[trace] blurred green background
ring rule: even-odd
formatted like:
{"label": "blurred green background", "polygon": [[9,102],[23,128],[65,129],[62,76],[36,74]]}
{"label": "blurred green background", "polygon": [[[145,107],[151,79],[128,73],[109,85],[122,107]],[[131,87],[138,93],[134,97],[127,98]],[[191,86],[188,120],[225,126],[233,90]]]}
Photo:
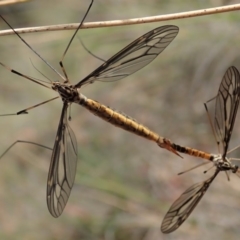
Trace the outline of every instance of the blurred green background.
{"label": "blurred green background", "polygon": [[[180,176],[176,174],[204,161],[186,155],[182,160],[151,142],[112,126],[98,118],[79,106],[73,104],[71,126],[75,133],[78,143],[79,161],[75,183],[68,204],[60,218],[55,219],[49,214],[46,203],[46,183],[51,154],[49,150],[24,144],[20,144],[12,149],[0,162],[0,239],[72,239],[137,240],[174,239],[238,239],[240,232],[240,180],[234,175],[228,183],[225,173],[219,175],[190,217],[177,231],[169,235],[163,235],[160,231],[161,221],[172,203],[185,189],[197,182],[205,180],[213,171],[203,174],[208,165]],[[217,153],[217,148],[203,104],[216,95],[221,80],[227,68],[232,65],[240,69],[239,43],[240,39],[239,30],[240,12],[232,12],[215,15],[165,22],[119,27],[80,30],[78,34],[89,49],[102,58],[107,59],[140,36],[156,27],[166,24],[173,24],[179,26],[180,34],[154,62],[126,79],[111,83],[96,83],[82,89],[83,94],[129,115],[164,136],[179,144],[192,147],[209,152]],[[31,111],[28,115],[1,117],[0,151],[3,152],[10,144],[18,139],[36,142],[53,147],[62,105],[59,99]],[[86,21],[96,21],[124,19],[194,10],[234,3],[234,1],[214,0],[210,1],[170,0],[133,1],[96,0]],[[0,11],[14,28],[76,22],[81,20],[89,4],[89,0],[81,1],[74,0],[50,1],[43,0],[28,2],[8,7],[2,7]],[[57,95],[57,94],[17,76],[0,67],[0,113],[13,113]],[[53,72],[40,60],[15,36],[0,37],[0,61],[23,73],[34,77],[43,78],[32,66],[31,60],[37,69],[53,80],[58,80]],[[73,31],[58,31],[22,35],[41,55],[60,71],[59,62]],[[64,61],[65,68],[72,83],[76,83],[102,63],[90,55],[83,49],[78,39],[75,39]],[[237,118],[232,139],[231,146],[240,145],[240,123]],[[0,20],[1,29],[9,28]],[[240,151],[234,151],[234,157],[240,156]]]}

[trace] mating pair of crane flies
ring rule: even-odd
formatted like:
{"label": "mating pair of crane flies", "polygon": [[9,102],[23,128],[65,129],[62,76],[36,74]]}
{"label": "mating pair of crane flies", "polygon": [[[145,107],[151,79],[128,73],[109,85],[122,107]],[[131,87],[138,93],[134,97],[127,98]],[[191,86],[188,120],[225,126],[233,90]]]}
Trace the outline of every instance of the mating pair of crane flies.
{"label": "mating pair of crane flies", "polygon": [[112,57],[90,74],[75,85],[70,83],[63,65],[63,60],[75,36],[82,25],[92,5],[92,1],[82,21],[69,42],[60,62],[61,67],[63,72],[63,76],[59,73],[30,46],[11,26],[2,16],[0,16],[24,43],[58,75],[63,80],[47,83],[43,82],[14,70],[0,62],[1,65],[15,74],[45,87],[50,88],[57,92],[59,96],[30,107],[13,114],[6,114],[3,116],[25,114],[31,109],[60,97],[63,102],[63,106],[53,150],[49,170],[47,184],[47,203],[49,211],[54,217],[59,217],[63,211],[67,203],[75,178],[77,163],[77,142],[74,133],[68,123],[67,112],[69,107],[72,103],[76,103],[86,108],[94,114],[116,126],[155,142],[161,147],[166,149],[178,155],[179,152],[203,158],[211,161],[216,168],[215,173],[208,179],[200,183],[195,184],[186,190],[172,205],[164,218],[161,228],[163,233],[169,233],[175,231],[187,218],[201,199],[219,172],[224,171],[230,171],[240,175],[238,167],[231,163],[231,159],[226,156],[238,108],[240,95],[240,76],[238,70],[234,67],[230,67],[225,74],[222,81],[216,98],[215,115],[213,127],[215,132],[217,141],[222,147],[222,154],[211,154],[187,147],[183,147],[164,138],[127,116],[115,111],[108,107],[88,98],[78,91],[83,85],[99,81],[109,82],[122,79],[144,67],[159,55],[173,40],[177,35],[179,31],[178,27],[172,25],[168,25],[157,28],[145,34],[137,39]]}
{"label": "mating pair of crane flies", "polygon": [[115,111],[108,107],[88,98],[78,91],[84,85],[99,81],[107,82],[119,80],[126,77],[144,67],[157,57],[173,40],[177,35],[180,29],[176,26],[170,25],[159,27],[143,35],[124,48],[83,79],[76,84],[71,84],[63,65],[63,60],[75,36],[82,25],[92,5],[92,1],[84,17],[69,42],[60,62],[61,67],[63,72],[63,76],[59,73],[30,46],[13,28],[2,16],[0,16],[3,20],[28,47],[54,71],[63,80],[47,83],[39,80],[12,69],[6,65],[0,62],[1,65],[13,73],[47,88],[50,88],[57,92],[59,96],[30,107],[13,114],[6,114],[3,116],[26,114],[30,110],[38,106],[53,100],[57,98],[61,98],[63,102],[63,106],[53,149],[51,159],[47,183],[47,204],[49,211],[53,217],[59,217],[63,211],[67,203],[75,179],[77,163],[77,154],[78,154],[76,137],[68,122],[67,112],[69,107],[72,103],[76,103],[86,108],[91,112],[101,118],[116,126],[155,142],[161,147],[166,149],[178,155],[177,151],[172,147],[168,140],[160,136],[156,133],[127,116]]}
{"label": "mating pair of crane flies", "polygon": [[228,178],[228,171],[235,173],[240,177],[240,171],[238,166],[231,163],[231,158],[227,158],[228,149],[239,105],[240,95],[240,75],[238,71],[235,67],[230,67],[226,72],[221,83],[216,97],[214,121],[212,125],[218,145],[221,145],[221,154],[210,154],[200,151],[172,143],[172,147],[179,152],[207,159],[213,162],[215,167],[215,171],[213,175],[205,181],[195,184],[186,190],[171,206],[164,218],[161,227],[161,231],[164,233],[170,233],[174,231],[186,220],[208,189],[210,185],[217,175],[222,171],[226,172]]}

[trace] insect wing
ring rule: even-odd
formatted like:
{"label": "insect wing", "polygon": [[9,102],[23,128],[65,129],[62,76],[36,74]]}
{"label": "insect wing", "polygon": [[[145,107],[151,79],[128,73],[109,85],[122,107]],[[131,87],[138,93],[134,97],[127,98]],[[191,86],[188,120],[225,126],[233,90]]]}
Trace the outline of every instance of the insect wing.
{"label": "insect wing", "polygon": [[74,133],[68,124],[67,117],[67,112],[68,104],[64,103],[59,124],[56,138],[52,155],[48,177],[47,188],[47,202],[48,208],[53,217],[59,217],[63,211],[69,198],[72,187],[75,179],[77,163],[77,142]]}
{"label": "insect wing", "polygon": [[161,227],[161,231],[164,233],[170,233],[176,230],[188,217],[194,209],[205,193],[209,187],[211,183],[216,176],[220,170],[216,170],[215,174],[210,178],[203,182],[195,184],[189,188],[184,192],[182,194],[172,205],[165,216],[162,223]]}
{"label": "insect wing", "polygon": [[232,132],[239,104],[240,94],[240,75],[237,69],[232,66],[226,72],[223,78],[219,88],[218,94],[216,100],[215,115],[214,124],[215,130],[217,137],[218,142],[222,144],[223,152],[223,160],[227,152],[228,147]]}
{"label": "insect wing", "polygon": [[78,88],[87,83],[92,83],[95,81],[115,81],[123,78],[137,71],[142,68],[148,64],[158,56],[173,40],[177,35],[180,29],[176,26],[171,25],[167,25],[155,29],[147,33],[140,37],[120,51],[99,67],[85,78],[75,85]]}

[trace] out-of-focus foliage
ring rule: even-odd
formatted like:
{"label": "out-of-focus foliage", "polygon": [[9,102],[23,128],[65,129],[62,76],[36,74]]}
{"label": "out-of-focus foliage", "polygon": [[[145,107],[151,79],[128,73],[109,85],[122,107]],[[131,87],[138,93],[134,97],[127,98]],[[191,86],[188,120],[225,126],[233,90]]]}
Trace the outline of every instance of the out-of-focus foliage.
{"label": "out-of-focus foliage", "polygon": [[[203,172],[206,168],[201,168],[177,177],[177,173],[203,161],[187,156],[181,159],[158,147],[154,144],[108,124],[77,105],[72,105],[71,116],[71,126],[77,137],[79,149],[79,162],[75,184],[66,208],[59,219],[52,218],[47,209],[45,197],[47,176],[51,154],[49,150],[41,149],[30,145],[20,144],[9,152],[0,162],[0,239],[87,239],[125,240],[186,239],[238,239],[240,232],[240,180],[233,175],[230,182],[226,181],[226,177],[223,173],[218,177],[191,216],[174,234],[164,235],[160,232],[160,223],[171,204],[187,187],[208,177]],[[81,30],[78,35],[92,52],[103,58],[107,59],[136,38],[156,27],[166,24],[178,25],[181,33],[155,61],[137,73],[121,81],[110,83],[96,83],[81,89],[87,96],[126,113],[160,134],[180,144],[197,148],[209,152],[217,152],[216,144],[202,103],[216,95],[222,77],[227,68],[232,65],[240,69],[239,12],[221,14],[166,22],[121,27]],[[30,111],[28,115],[4,117],[0,118],[0,151],[2,152],[13,142],[18,139],[37,142],[52,147],[54,142],[62,104],[60,99]],[[131,18],[193,10],[233,3],[235,1],[172,1],[115,1],[96,0],[86,21],[98,21]],[[88,1],[50,1],[40,0],[3,8],[0,11],[14,28],[62,23],[79,22],[88,6]],[[41,87],[0,68],[0,113],[12,113],[55,96],[54,92]],[[36,68],[49,78],[56,80],[56,75],[40,60],[15,36],[0,37],[0,61],[25,74],[43,79]],[[68,31],[27,34],[23,36],[45,59],[59,69],[58,63],[73,32]],[[87,53],[76,37],[64,61],[64,65],[72,82],[77,82],[102,63]],[[237,119],[231,143],[234,147],[239,144],[239,122]],[[1,29],[9,29],[1,20],[0,25]],[[213,110],[214,104],[212,102],[209,110]]]}

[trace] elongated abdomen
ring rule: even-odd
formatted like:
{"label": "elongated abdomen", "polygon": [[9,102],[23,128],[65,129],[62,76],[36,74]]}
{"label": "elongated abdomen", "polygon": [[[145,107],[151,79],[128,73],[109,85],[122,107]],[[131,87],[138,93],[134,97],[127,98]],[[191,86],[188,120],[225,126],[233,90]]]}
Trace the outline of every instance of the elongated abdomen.
{"label": "elongated abdomen", "polygon": [[116,126],[140,136],[152,141],[156,142],[161,148],[164,148],[171,152],[172,152],[177,155],[180,156],[172,147],[171,143],[166,139],[160,136],[146,127],[144,125],[140,124],[131,118],[108,107],[98,102],[91,99],[89,99],[80,93],[78,98],[75,99],[74,102],[81,105],[87,109],[95,115]]}
{"label": "elongated abdomen", "polygon": [[141,124],[137,123],[136,121],[129,117],[123,114],[113,110],[111,108],[99,103],[96,101],[90,99],[86,99],[81,105],[88,109],[90,111],[95,115],[116,126],[133,133],[153,141],[158,141],[159,135],[153,132],[146,127]]}
{"label": "elongated abdomen", "polygon": [[193,156],[198,157],[212,161],[214,160],[214,156],[211,154],[195,149],[188,147],[183,147],[174,143],[171,144],[173,148],[174,149],[179,152]]}

